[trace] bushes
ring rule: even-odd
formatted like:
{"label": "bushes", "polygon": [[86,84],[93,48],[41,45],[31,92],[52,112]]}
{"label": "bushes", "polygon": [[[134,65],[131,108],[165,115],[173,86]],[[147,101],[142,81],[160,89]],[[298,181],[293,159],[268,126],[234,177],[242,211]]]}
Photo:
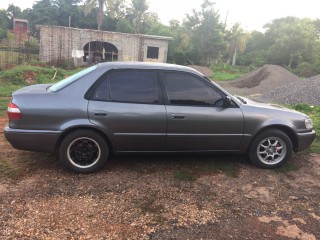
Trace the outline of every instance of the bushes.
{"label": "bushes", "polygon": [[303,62],[296,67],[298,68],[293,69],[293,73],[294,73],[300,77],[307,78],[320,74],[320,64],[313,64],[305,62]]}

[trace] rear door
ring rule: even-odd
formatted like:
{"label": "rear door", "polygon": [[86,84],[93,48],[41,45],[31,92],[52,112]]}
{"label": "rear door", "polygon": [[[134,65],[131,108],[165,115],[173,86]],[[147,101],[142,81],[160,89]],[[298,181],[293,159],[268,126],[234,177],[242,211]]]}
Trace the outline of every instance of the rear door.
{"label": "rear door", "polygon": [[168,125],[166,146],[166,150],[171,151],[235,151],[239,150],[241,141],[243,134],[244,119],[240,108],[234,104],[227,108],[223,107],[223,100],[224,94],[214,87],[206,80],[192,74],[181,72],[168,71],[160,73],[166,94],[165,98],[167,114]]}
{"label": "rear door", "polygon": [[104,129],[111,137],[117,151],[162,151],[164,148],[166,133],[166,112],[163,104],[156,71],[150,70],[136,70],[128,69],[126,70],[114,70],[104,76],[100,80],[91,100],[89,101],[88,110],[90,121]]}

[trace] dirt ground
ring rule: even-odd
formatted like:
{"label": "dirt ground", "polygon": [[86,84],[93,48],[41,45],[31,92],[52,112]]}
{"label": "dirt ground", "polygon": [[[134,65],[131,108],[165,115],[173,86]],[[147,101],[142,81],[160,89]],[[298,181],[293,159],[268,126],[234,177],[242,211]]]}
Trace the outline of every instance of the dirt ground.
{"label": "dirt ground", "polygon": [[[96,174],[80,175],[65,171],[53,155],[18,151],[11,148],[0,133],[0,163],[3,170],[0,174],[0,239],[184,239],[300,239],[307,240],[320,239],[320,155],[303,153],[295,155],[288,165],[279,170],[265,170],[257,168],[248,162],[244,156],[118,156],[112,157],[105,168]],[[225,162],[229,163],[230,168],[209,168],[213,165],[225,166]],[[0,132],[7,120],[0,119]],[[193,173],[192,178],[186,173]],[[206,167],[198,170],[199,166]]]}

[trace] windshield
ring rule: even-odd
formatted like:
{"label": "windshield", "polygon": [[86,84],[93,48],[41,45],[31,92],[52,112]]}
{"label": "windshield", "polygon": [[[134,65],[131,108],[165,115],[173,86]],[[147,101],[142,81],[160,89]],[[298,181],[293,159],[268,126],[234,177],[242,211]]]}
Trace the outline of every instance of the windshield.
{"label": "windshield", "polygon": [[93,71],[98,67],[96,66],[92,66],[90,67],[85,69],[77,73],[62,80],[54,84],[48,88],[48,91],[52,92],[56,92],[62,89],[76,81],[85,75]]}

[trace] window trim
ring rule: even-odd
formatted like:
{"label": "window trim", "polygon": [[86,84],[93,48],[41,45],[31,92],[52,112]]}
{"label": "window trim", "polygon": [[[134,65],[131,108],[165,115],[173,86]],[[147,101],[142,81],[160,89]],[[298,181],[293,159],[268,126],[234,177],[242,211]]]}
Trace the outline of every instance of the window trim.
{"label": "window trim", "polygon": [[178,106],[200,107],[208,107],[213,108],[211,107],[216,107],[218,106],[210,105],[200,105],[180,104],[171,104],[168,95],[167,90],[165,84],[165,79],[164,74],[167,73],[172,73],[189,75],[201,81],[210,88],[214,90],[219,94],[221,95],[222,99],[227,96],[226,95],[226,94],[219,89],[210,84],[207,79],[202,78],[195,74],[188,72],[172,70],[160,70],[159,72],[161,83],[162,93],[163,91],[164,103],[165,105]]}
{"label": "window trim", "polygon": [[[85,99],[93,101],[110,102],[119,103],[138,104],[159,105],[163,105],[164,103],[161,86],[160,83],[158,71],[154,69],[145,69],[129,68],[126,68],[122,69],[112,69],[108,70],[100,77],[93,84],[89,89],[85,95]],[[156,85],[157,89],[158,101],[157,103],[150,103],[130,102],[114,101],[110,100],[110,88],[108,94],[107,99],[109,100],[102,100],[94,99],[94,96],[97,90],[102,84],[104,81],[108,81],[108,86],[110,87],[110,83],[109,79],[110,75],[116,72],[129,72],[127,71],[148,72],[153,72],[155,75]]]}

